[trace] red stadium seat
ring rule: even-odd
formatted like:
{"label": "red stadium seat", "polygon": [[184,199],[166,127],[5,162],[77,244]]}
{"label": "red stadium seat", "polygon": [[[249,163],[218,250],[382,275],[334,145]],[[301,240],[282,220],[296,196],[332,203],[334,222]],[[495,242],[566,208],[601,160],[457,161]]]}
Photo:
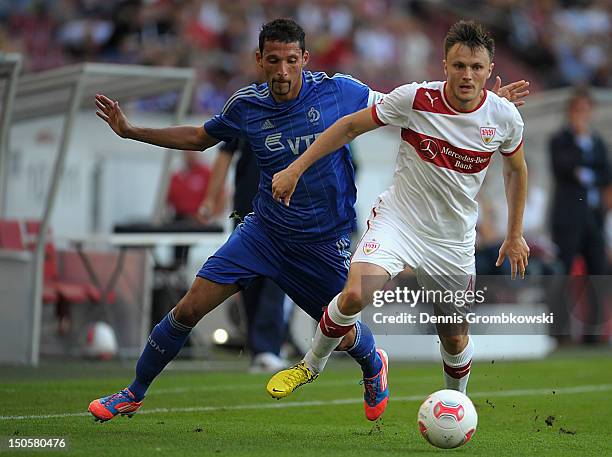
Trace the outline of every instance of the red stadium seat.
{"label": "red stadium seat", "polygon": [[[0,248],[10,250],[22,251],[26,249],[23,238],[22,226],[19,220],[0,220]],[[43,285],[43,303],[47,304],[56,303],[58,298],[58,293],[55,287],[48,284]]]}
{"label": "red stadium seat", "polygon": [[[43,304],[54,304],[56,308],[56,313],[60,323],[60,333],[66,332],[70,324],[70,305],[74,304],[95,303],[101,303],[103,298],[100,289],[93,284],[86,282],[67,281],[60,278],[58,267],[58,255],[49,230],[44,250],[45,256],[44,263],[42,300]],[[35,251],[41,224],[39,220],[27,220],[24,225],[19,220],[0,219],[0,249],[14,250],[21,251],[26,250]],[[109,303],[114,303],[115,299],[114,291],[110,291],[104,302]]]}
{"label": "red stadium seat", "polygon": [[[61,335],[69,332],[71,325],[70,306],[74,304],[95,303],[114,303],[115,295],[112,290],[103,301],[101,291],[94,284],[87,282],[66,281],[61,279],[58,268],[58,255],[49,230],[45,248],[43,298],[43,303],[56,303],[56,314],[59,320],[58,330]],[[33,251],[36,247],[36,243],[40,230],[40,221],[34,220],[29,220],[24,223],[28,237],[26,244],[27,248]]]}
{"label": "red stadium seat", "polygon": [[15,220],[0,220],[0,248],[4,249],[21,251],[25,249],[23,241],[22,229],[19,221]]}
{"label": "red stadium seat", "polygon": [[[59,273],[57,265],[57,252],[51,238],[51,231],[49,231],[45,248],[44,280],[43,297],[43,302],[48,303],[44,299],[45,295],[49,299],[53,297],[53,291],[56,293],[58,301],[69,304],[94,303],[100,303],[102,300],[102,294],[99,288],[94,284],[86,282],[82,282],[66,281],[61,279]],[[40,221],[32,220],[28,220],[25,224],[27,234],[29,235],[28,248],[32,250],[36,248],[36,240],[40,231]],[[111,291],[106,298],[106,303],[113,303],[115,300],[115,294]]]}
{"label": "red stadium seat", "polygon": [[[101,293],[95,285],[88,283],[79,283],[68,281],[64,281],[60,279],[57,265],[57,252],[54,244],[51,239],[51,231],[49,230],[47,241],[45,245],[44,280],[45,290],[54,289],[59,299],[71,304],[80,304],[90,302],[99,302],[101,297]],[[27,244],[29,249],[33,250],[36,246],[36,239],[40,230],[40,221],[29,220],[25,222],[26,232],[30,237]]]}

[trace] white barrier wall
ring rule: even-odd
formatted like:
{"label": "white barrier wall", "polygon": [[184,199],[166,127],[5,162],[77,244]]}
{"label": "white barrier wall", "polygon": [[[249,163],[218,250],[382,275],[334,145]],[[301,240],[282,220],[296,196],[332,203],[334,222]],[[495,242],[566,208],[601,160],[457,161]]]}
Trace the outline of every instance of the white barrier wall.
{"label": "white barrier wall", "polygon": [[[79,236],[95,231],[107,232],[114,222],[134,218],[148,218],[151,214],[160,173],[163,149],[117,138],[92,112],[79,115],[69,149],[65,169],[51,223],[55,233],[64,236]],[[62,122],[62,118],[54,117],[41,120],[22,122],[13,127],[10,140],[11,150],[8,188],[7,217],[40,218],[57,149]]]}
{"label": "white barrier wall", "polygon": [[0,365],[7,364],[30,364],[32,333],[32,317],[34,313],[31,294],[32,288],[26,286],[32,283],[34,277],[33,268],[33,256],[28,252],[5,251],[0,248]]}

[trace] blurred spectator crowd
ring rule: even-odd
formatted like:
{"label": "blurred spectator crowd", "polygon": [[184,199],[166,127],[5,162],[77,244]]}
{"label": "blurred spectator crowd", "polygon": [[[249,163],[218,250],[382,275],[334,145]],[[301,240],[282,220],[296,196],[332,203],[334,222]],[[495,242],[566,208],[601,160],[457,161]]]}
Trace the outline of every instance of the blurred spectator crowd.
{"label": "blurred spectator crowd", "polygon": [[610,87],[612,2],[608,0],[445,0],[263,0],[259,1],[241,0],[0,0],[0,52],[21,52],[25,57],[25,71],[38,71],[80,61],[96,61],[169,66],[192,66],[198,71],[198,88],[194,105],[194,112],[217,112],[231,92],[255,78],[253,54],[261,24],[274,17],[294,17],[307,31],[307,48],[312,52],[311,69],[352,74],[384,92],[404,82],[441,78],[441,41],[449,25],[460,18],[472,17],[487,24],[493,30],[498,46],[497,67],[506,79],[527,78],[533,81],[532,87],[552,87],[584,83]]}

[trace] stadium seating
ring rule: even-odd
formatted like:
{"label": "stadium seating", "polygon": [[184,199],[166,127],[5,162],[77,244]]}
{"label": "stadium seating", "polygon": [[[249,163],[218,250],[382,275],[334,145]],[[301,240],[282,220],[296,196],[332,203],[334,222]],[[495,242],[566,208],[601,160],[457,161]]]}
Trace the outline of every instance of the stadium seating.
{"label": "stadium seating", "polygon": [[23,241],[21,226],[19,220],[10,220],[0,220],[0,248],[10,250],[23,251],[25,248]]}
{"label": "stadium seating", "polygon": [[[56,291],[60,299],[72,304],[79,304],[89,302],[93,302],[97,303],[101,301],[101,291],[92,283],[84,283],[62,280],[58,271],[57,251],[51,237],[51,231],[49,230],[45,247],[44,278],[45,288],[50,288]],[[28,236],[27,247],[31,250],[35,250],[37,238],[40,230],[40,222],[35,220],[27,220],[25,223],[26,233]]]}
{"label": "stadium seating", "polygon": [[[44,267],[42,300],[44,304],[55,304],[57,311],[57,315],[60,320],[60,327],[63,320],[69,316],[69,307],[74,304],[97,303],[102,303],[102,292],[93,283],[72,281],[62,279],[58,267],[58,253],[51,237],[51,231],[49,230],[44,250],[45,254]],[[18,220],[7,220],[0,220],[0,249],[23,251],[27,249],[33,252],[36,248],[37,238],[40,231],[40,220],[28,220],[23,223]],[[110,292],[103,302],[110,303],[115,302],[115,294]]]}

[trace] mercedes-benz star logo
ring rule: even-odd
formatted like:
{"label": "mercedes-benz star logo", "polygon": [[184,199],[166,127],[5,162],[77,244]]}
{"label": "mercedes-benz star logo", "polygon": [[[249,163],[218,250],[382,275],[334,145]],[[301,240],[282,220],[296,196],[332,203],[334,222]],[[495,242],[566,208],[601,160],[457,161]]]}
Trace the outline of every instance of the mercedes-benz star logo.
{"label": "mercedes-benz star logo", "polygon": [[439,146],[434,139],[427,138],[422,140],[419,145],[420,149],[423,154],[427,159],[432,160],[436,157],[439,152]]}

